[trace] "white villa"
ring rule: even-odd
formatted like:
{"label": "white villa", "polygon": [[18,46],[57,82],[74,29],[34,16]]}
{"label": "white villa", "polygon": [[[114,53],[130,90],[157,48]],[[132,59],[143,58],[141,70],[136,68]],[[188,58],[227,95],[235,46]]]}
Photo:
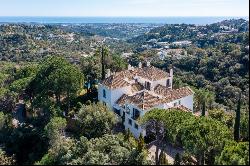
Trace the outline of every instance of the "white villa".
{"label": "white villa", "polygon": [[148,63],[146,67],[142,67],[140,62],[139,67],[135,68],[129,65],[128,70],[117,73],[112,74],[108,73],[106,79],[101,82],[98,87],[98,100],[106,105],[110,106],[115,113],[121,118],[122,116],[124,119],[124,124],[126,131],[128,128],[137,139],[141,133],[146,137],[146,130],[142,129],[138,123],[138,119],[143,116],[147,112],[155,108],[165,109],[174,108],[178,108],[185,111],[193,112],[193,101],[194,93],[189,87],[185,87],[178,89],[173,89],[173,70],[171,69],[169,73],[165,71],[159,69],[152,66]]}

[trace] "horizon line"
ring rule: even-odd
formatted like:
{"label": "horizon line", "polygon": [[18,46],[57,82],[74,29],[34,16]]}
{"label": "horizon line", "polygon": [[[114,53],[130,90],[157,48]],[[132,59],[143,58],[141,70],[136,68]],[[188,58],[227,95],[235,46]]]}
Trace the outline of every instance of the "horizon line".
{"label": "horizon line", "polygon": [[245,17],[249,18],[249,16],[40,16],[36,15],[38,16],[0,16],[1,17],[96,17],[111,18],[111,17],[116,18],[139,18],[137,17],[144,18],[142,17],[146,18],[144,17],[148,18],[152,18],[167,17]]}

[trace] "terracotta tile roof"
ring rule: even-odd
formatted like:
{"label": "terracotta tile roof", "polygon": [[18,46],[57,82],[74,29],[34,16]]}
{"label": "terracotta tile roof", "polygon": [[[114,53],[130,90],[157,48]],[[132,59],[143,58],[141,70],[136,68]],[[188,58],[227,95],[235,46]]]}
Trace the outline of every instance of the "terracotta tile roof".
{"label": "terracotta tile roof", "polygon": [[123,106],[124,106],[126,102],[136,106],[141,109],[143,110],[147,110],[153,107],[159,105],[157,104],[161,104],[161,99],[159,97],[151,95],[151,94],[146,91],[142,91],[144,92],[137,93],[137,94],[133,96],[123,95],[117,102],[118,105]]}
{"label": "terracotta tile roof", "polygon": [[151,66],[148,67],[141,68],[137,68],[135,71],[135,73],[136,75],[141,77],[153,81],[159,80],[169,77],[169,73],[166,72],[155,67]]}
{"label": "terracotta tile roof", "polygon": [[113,75],[107,78],[103,81],[102,80],[102,84],[111,89],[115,89],[125,87],[130,85],[127,81],[123,80],[125,79],[123,78],[122,77],[118,75],[119,76]]}
{"label": "terracotta tile roof", "polygon": [[[167,89],[166,87],[159,85],[155,88],[155,91],[156,95],[154,95],[145,90],[132,96],[124,95],[119,99],[116,103],[121,106],[124,106],[126,102],[137,106],[139,108],[143,110],[148,110],[156,106],[174,101],[193,94],[195,93],[188,87],[186,87],[174,90]],[[182,110],[191,111],[186,108],[180,106],[179,109],[184,109]],[[157,96],[160,95],[162,96]]]}
{"label": "terracotta tile roof", "polygon": [[137,76],[153,81],[160,80],[169,77],[169,73],[152,66],[148,66],[150,67],[138,68],[136,68],[132,70],[126,70],[115,74],[105,79],[102,83],[104,85],[112,89],[120,88],[124,86],[129,86],[129,84],[127,81],[133,80],[135,76]]}
{"label": "terracotta tile roof", "polygon": [[164,97],[165,99],[164,98],[165,103],[167,103],[175,100],[180,99],[187,96],[191,95],[195,94],[194,93],[191,88],[187,87],[185,87],[178,89],[173,90],[169,89],[164,86],[160,85],[157,85],[154,90],[155,93]]}

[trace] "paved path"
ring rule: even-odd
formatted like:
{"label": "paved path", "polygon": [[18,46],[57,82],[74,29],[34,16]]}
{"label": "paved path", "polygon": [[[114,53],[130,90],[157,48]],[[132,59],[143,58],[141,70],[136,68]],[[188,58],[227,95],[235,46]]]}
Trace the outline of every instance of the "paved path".
{"label": "paved path", "polygon": [[[163,149],[163,147],[160,147],[159,153],[160,155],[161,150],[165,150],[164,151],[164,152],[166,155],[167,159],[170,164],[173,164],[174,162],[174,160],[175,156],[178,152],[181,156],[184,152],[184,150],[180,148],[176,148],[170,145],[165,145],[167,146]],[[148,159],[152,161],[156,160],[155,159],[156,145],[155,147],[156,143],[154,142],[152,142],[148,147],[149,154]]]}

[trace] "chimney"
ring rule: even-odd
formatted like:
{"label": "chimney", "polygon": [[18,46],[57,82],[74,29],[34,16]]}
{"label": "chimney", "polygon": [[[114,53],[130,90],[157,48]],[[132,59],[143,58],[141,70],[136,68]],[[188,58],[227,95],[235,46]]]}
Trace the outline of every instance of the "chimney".
{"label": "chimney", "polygon": [[130,64],[128,66],[128,70],[133,70],[133,68]]}
{"label": "chimney", "polygon": [[147,67],[151,66],[151,65],[150,61],[147,61]]}
{"label": "chimney", "polygon": [[140,62],[138,66],[140,68],[142,68],[142,63]]}
{"label": "chimney", "polygon": [[109,69],[106,70],[107,74],[106,72],[106,78],[110,77],[111,75],[111,70]]}
{"label": "chimney", "polygon": [[173,68],[171,68],[170,71],[170,77],[173,77]]}

